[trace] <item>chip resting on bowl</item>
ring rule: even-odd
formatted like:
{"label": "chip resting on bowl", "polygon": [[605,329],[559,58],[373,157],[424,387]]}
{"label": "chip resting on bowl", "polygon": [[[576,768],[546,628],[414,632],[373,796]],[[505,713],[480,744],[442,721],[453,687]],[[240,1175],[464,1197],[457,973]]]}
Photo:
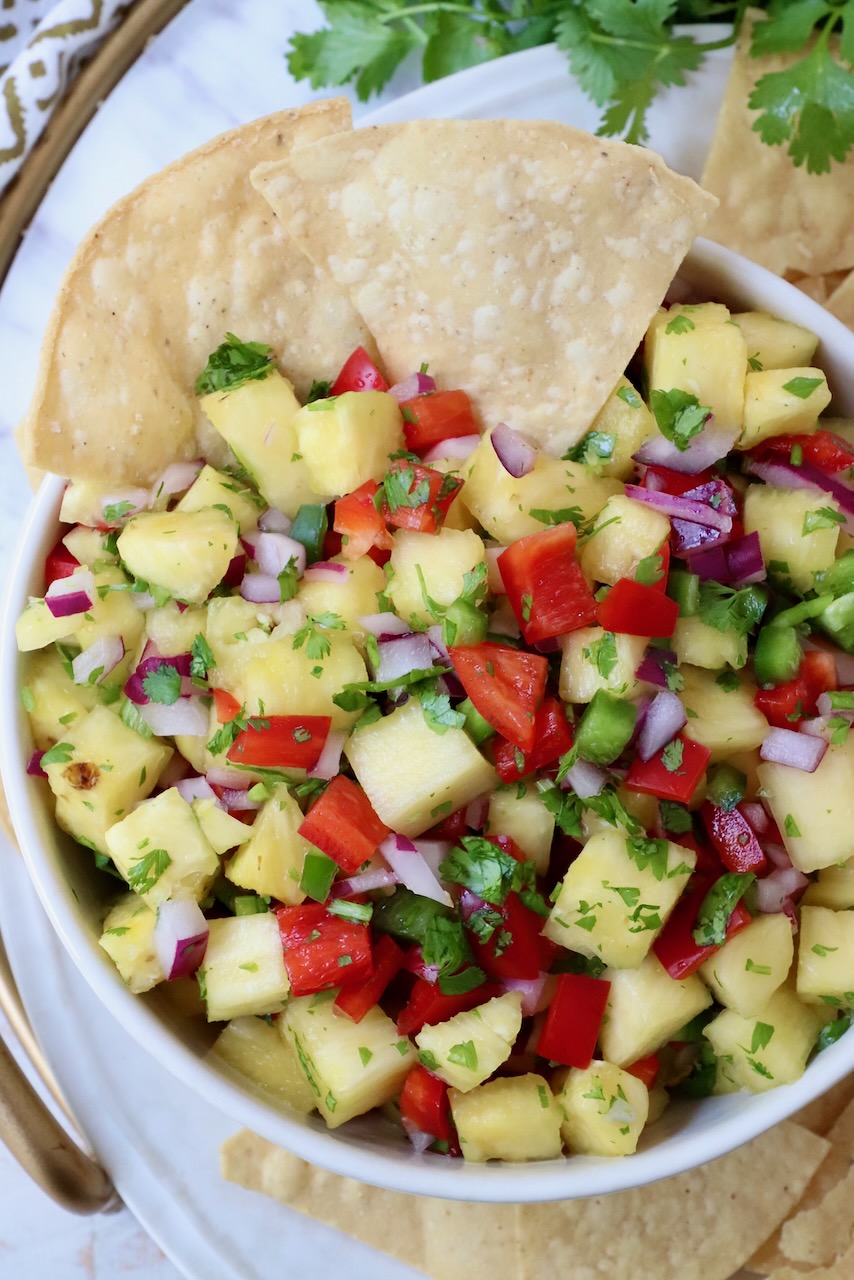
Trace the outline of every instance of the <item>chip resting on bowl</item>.
{"label": "chip resting on bowl", "polygon": [[159,172],[114,206],[82,242],[66,274],[43,343],[37,386],[19,440],[26,462],[61,475],[106,483],[151,483],[170,462],[203,454],[213,461],[226,461],[224,445],[198,408],[193,385],[209,354],[231,330],[245,339],[271,342],[280,367],[303,398],[318,370],[337,368],[358,343],[373,347],[366,329],[341,289],[314,267],[285,232],[247,179],[252,166],[286,154],[290,147],[350,127],[349,103],[341,98],[270,116],[225,134]]}
{"label": "chip resting on bowl", "polygon": [[583,436],[625,368],[685,254],[716,202],[689,179],[671,173],[657,155],[640,148],[597,138],[556,122],[425,120],[329,136],[253,174],[253,180],[310,257],[346,289],[375,338],[391,381],[402,378],[428,357],[450,386],[464,387],[474,398],[488,427],[502,418],[552,452],[562,453]]}

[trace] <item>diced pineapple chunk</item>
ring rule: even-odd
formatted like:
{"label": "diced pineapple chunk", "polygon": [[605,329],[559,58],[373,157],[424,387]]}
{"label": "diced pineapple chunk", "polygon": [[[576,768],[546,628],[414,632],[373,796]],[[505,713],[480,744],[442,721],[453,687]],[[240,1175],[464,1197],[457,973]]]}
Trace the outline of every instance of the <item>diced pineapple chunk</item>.
{"label": "diced pineapple chunk", "polygon": [[220,855],[244,842],[247,836],[247,826],[223,809],[214,797],[192,800],[191,807],[206,840],[216,854]]}
{"label": "diced pineapple chunk", "polygon": [[368,480],[381,480],[388,467],[390,454],[404,447],[401,410],[394,397],[383,391],[348,391],[334,398],[316,401],[301,408],[293,418],[300,453],[303,457],[310,481],[316,491],[338,496],[352,492]]}
{"label": "diced pineapple chunk", "polygon": [[486,835],[504,835],[513,839],[528,859],[534,863],[538,875],[544,875],[548,866],[556,819],[547,809],[535,784],[530,781],[494,791],[490,797],[486,829]]}
{"label": "diced pineapple chunk", "polygon": [[233,1019],[220,1034],[210,1051],[211,1055],[221,1060],[250,1081],[285,1104],[299,1115],[307,1115],[315,1109],[315,1098],[302,1070],[291,1045],[280,1033],[277,1027],[260,1018],[248,1016]]}
{"label": "diced pineapple chunk", "polygon": [[631,577],[639,561],[658,552],[670,534],[670,523],[668,518],[648,505],[634,500],[621,493],[609,498],[600,512],[590,535],[580,552],[580,564],[586,576],[594,581],[614,585],[621,577]]}
{"label": "diced pineapple chunk", "polygon": [[606,969],[601,976],[612,983],[600,1035],[600,1045],[603,1057],[608,1061],[624,1067],[652,1053],[672,1038],[677,1031],[712,1003],[712,996],[700,978],[694,975],[682,980],[671,979],[654,954],[649,952],[639,968],[631,970]]}
{"label": "diced pineapple chunk", "polygon": [[818,336],[809,330],[790,321],[783,320],[764,312],[750,311],[731,315],[731,319],[741,330],[746,342],[748,359],[751,368],[765,370],[809,365],[813,359],[818,345]]}
{"label": "diced pineapple chunk", "polygon": [[79,721],[100,702],[99,690],[94,686],[76,685],[68,674],[62,659],[56,649],[52,648],[34,652],[27,662],[24,693],[35,746],[43,751],[61,739],[68,728]]}
{"label": "diced pineapple chunk", "polygon": [[193,810],[177,789],[173,787],[139,804],[129,815],[108,829],[106,837],[108,849],[119,872],[138,893],[153,907],[172,897],[192,897],[198,902],[205,896],[219,870],[219,859],[203,834]]}
{"label": "diced pineapple chunk", "polygon": [[43,766],[56,799],[57,823],[77,840],[101,853],[107,853],[106,831],[142,800],[151,794],[173,751],[157,738],[145,739],[128,727],[115,715],[104,707],[95,707],[86,717],[74,721],[63,734],[62,742],[54,748],[57,758]]}
{"label": "diced pineapple chunk", "polygon": [[[559,690],[562,700],[573,703],[589,703],[599,689],[623,694],[630,698],[641,689],[634,675],[643,658],[648,642],[646,638],[622,633],[606,633],[600,626],[578,628],[562,638],[562,657],[559,680]],[[609,645],[608,661],[604,661],[602,643]],[[606,639],[606,634],[611,634],[612,640]]]}
{"label": "diced pineapple chunk", "polygon": [[677,388],[696,396],[700,404],[710,408],[718,424],[727,430],[741,426],[744,409],[744,382],[747,369],[747,346],[741,330],[730,322],[729,312],[718,303],[693,306],[678,305],[658,312],[650,324],[644,343],[644,359],[650,389],[666,391]]}
{"label": "diced pineapple chunk", "polygon": [[287,634],[260,644],[248,645],[235,690],[238,701],[245,703],[249,715],[301,715],[330,716],[332,730],[348,729],[358,717],[358,712],[344,711],[332,701],[346,683],[365,681],[368,677],[364,661],[349,636],[339,631],[317,630],[328,650],[319,656],[312,647],[311,639],[296,644],[296,636]]}
{"label": "diced pineapple chunk", "polygon": [[618,478],[625,481],[631,479],[635,472],[632,456],[656,429],[654,417],[638,393],[627,378],[622,376],[591,426],[590,431],[601,433],[613,439],[613,449],[609,458],[601,463],[598,469],[602,475]]}
{"label": "diced pineapple chunk", "polygon": [[415,1052],[409,1040],[399,1035],[393,1021],[376,1005],[357,1024],[334,1013],[335,990],[291,1000],[278,1024],[280,1032],[293,1047],[314,1095],[317,1107],[330,1129],[389,1101],[399,1093],[408,1072],[415,1063]]}
{"label": "diced pineapple chunk", "polygon": [[73,637],[77,629],[83,622],[83,612],[63,617],[54,617],[44,600],[40,598],[31,598],[17,619],[15,628],[16,646],[19,652],[29,652],[40,649],[64,639]]}
{"label": "diced pineapple chunk", "polygon": [[754,485],[749,486],[744,504],[744,525],[746,533],[757,532],[765,564],[775,562],[778,575],[789,580],[801,594],[813,588],[815,572],[827,569],[835,558],[839,532],[838,505],[830,495],[807,490],[782,489],[767,485]]}
{"label": "diced pineapple chunk", "polygon": [[182,612],[174,601],[169,601],[164,606],[148,610],[145,616],[145,627],[147,636],[157,647],[158,652],[165,657],[190,652],[194,641],[198,635],[205,635],[207,619],[207,609],[187,608]]}
{"label": "diced pineapple chunk", "polygon": [[824,371],[813,367],[791,367],[748,372],[745,381],[743,432],[735,448],[749,449],[768,437],[782,434],[811,432],[816,429],[818,417],[830,402],[831,396]]}
{"label": "diced pineapple chunk", "polygon": [[830,866],[819,871],[817,878],[807,888],[801,900],[801,905],[819,906],[840,910],[854,908],[854,859],[850,858],[843,864]]}
{"label": "diced pineapple chunk", "polygon": [[252,476],[260,492],[269,504],[294,517],[301,504],[317,502],[321,498],[330,496],[326,489],[316,493],[312,486],[307,465],[299,456],[298,442],[293,420],[300,406],[289,381],[272,368],[265,378],[246,382],[227,392],[214,392],[202,398],[199,406],[218,432],[227,442],[236,458]]}
{"label": "diced pineapple chunk", "polygon": [[569,867],[543,932],[553,941],[580,954],[598,957],[617,969],[638,968],[683,891],[697,860],[693,851],[668,841],[635,840],[611,828],[592,835]]}
{"label": "diced pineapple chunk", "polygon": [[432,1072],[454,1088],[464,1093],[481,1084],[509,1057],[521,1026],[521,993],[508,992],[490,1000],[471,1011],[458,1013],[446,1021],[433,1025],[425,1025],[415,1037],[421,1061]]}
{"label": "diced pineapple chunk", "polygon": [[678,617],[671,643],[680,667],[684,663],[717,671],[726,664],[738,670],[745,665],[747,658],[747,637],[739,634],[732,628],[721,631],[709,625],[698,616]]}
{"label": "diced pineapple chunk", "polygon": [[122,638],[127,657],[109,676],[110,683],[122,683],[129,669],[131,652],[139,641],[144,629],[144,616],[135,608],[127,588],[128,583],[125,574],[117,567],[108,566],[94,575],[95,595],[91,608],[86,611],[79,625],[75,627],[75,639],[82,648],[87,648],[98,640],[118,636]]}
{"label": "diced pineapple chunk", "polygon": [[386,580],[383,570],[369,556],[365,555],[354,561],[349,561],[340,556],[333,557],[332,563],[345,565],[347,572],[339,581],[301,581],[298,598],[307,613],[315,616],[330,612],[343,620],[349,633],[358,642],[366,635],[365,629],[359,621],[360,617],[375,614],[377,610],[377,593],[385,590]]}
{"label": "diced pineapple chunk", "polygon": [[800,998],[810,1003],[822,1003],[834,1007],[854,1005],[854,910],[835,911],[824,907],[802,905],[800,911],[800,923],[796,988]]}
{"label": "diced pineapple chunk", "polygon": [[440,605],[448,606],[461,595],[465,586],[465,575],[486,560],[483,541],[473,531],[443,528],[437,535],[401,530],[395,532],[390,563],[390,577],[388,592],[396,613],[405,620],[413,619],[422,627],[436,621],[425,604],[424,592]]}
{"label": "diced pineapple chunk", "polygon": [[117,556],[105,547],[106,535],[96,528],[90,528],[81,524],[71,529],[62,539],[63,544],[79,563],[91,567],[96,566],[99,570],[110,564],[117,564]]}
{"label": "diced pineapple chunk", "polygon": [[237,596],[212,599],[207,606],[206,639],[213,652],[216,666],[215,677],[216,686],[233,692],[239,688],[243,667],[255,654],[256,646],[267,643],[274,620],[271,608],[253,604]]}
{"label": "diced pineapple chunk", "polygon": [[412,698],[389,715],[356,731],[346,743],[345,752],[357,778],[380,818],[392,830],[411,837],[419,835],[437,822],[442,813],[454,811],[494,789],[497,780],[493,768],[479,752],[463,729],[451,728],[441,735],[434,732],[426,722],[419,699]]}
{"label": "diced pineapple chunk", "polygon": [[464,1093],[452,1087],[449,1096],[452,1114],[464,1159],[475,1164],[496,1158],[514,1162],[555,1158],[561,1155],[561,1128],[562,1114],[545,1079],[540,1075],[529,1073],[521,1076],[500,1078],[478,1085]]}
{"label": "diced pineapple chunk", "polygon": [[284,964],[283,951],[276,917],[272,911],[210,920],[208,942],[203,963],[198,972],[198,983],[206,1003],[208,1021],[226,1021],[246,1015],[265,1015],[279,1012],[285,1007],[290,987]]}
{"label": "diced pineapple chunk", "polygon": [[620,1156],[632,1154],[635,1150],[649,1114],[649,1093],[645,1084],[630,1073],[607,1061],[595,1060],[585,1069],[570,1068],[556,1073],[554,1083],[557,1101],[565,1116],[561,1129],[564,1142],[572,1153],[606,1156]]}
{"label": "diced pineapple chunk", "polygon": [[238,527],[228,514],[212,507],[197,511],[144,513],[131,519],[119,536],[118,548],[124,562],[137,578],[166,590],[173,596],[188,603],[201,603],[220,582],[236,552],[238,540]]}
{"label": "diced pineapple chunk", "polygon": [[252,489],[238,483],[232,476],[209,465],[205,465],[189,489],[176,505],[178,511],[196,511],[206,508],[224,509],[244,533],[257,527],[260,511],[264,509],[264,502]]}
{"label": "diced pineapple chunk", "polygon": [[781,913],[760,916],[732,937],[701,966],[699,972],[720,1003],[744,1017],[750,1017],[758,1013],[789,975],[794,954],[794,944],[791,924],[787,915]]}
{"label": "diced pineapple chunk", "polygon": [[795,1080],[801,1076],[822,1026],[835,1015],[833,1010],[824,1006],[816,1007],[805,1005],[788,985],[779,989],[758,1013],[746,1019],[728,1008],[706,1025],[704,1032],[719,1060],[719,1080],[715,1092],[741,1088],[758,1093]]}
{"label": "diced pineapple chunk", "polygon": [[131,992],[135,994],[146,992],[166,979],[154,948],[153,935],[157,913],[133,892],[127,892],[107,914],[99,941],[100,945],[113,961]]}
{"label": "diced pineapple chunk", "polygon": [[296,801],[285,788],[280,788],[276,795],[264,803],[252,827],[242,827],[247,838],[228,863],[225,874],[236,885],[290,905],[298,905],[306,897],[300,886],[305,854],[314,847],[297,833],[304,817]]}
{"label": "diced pineapple chunk", "polygon": [[757,770],[765,800],[783,836],[784,843],[794,866],[806,873],[845,862],[851,853],[851,837],[854,830],[854,739],[850,736],[843,745],[830,745],[816,770],[810,773],[777,763],[762,763]]}
{"label": "diced pineapple chunk", "polygon": [[551,517],[550,513],[566,512],[565,519],[571,519],[577,510],[581,519],[588,520],[594,517],[611,495],[622,491],[622,485],[617,480],[595,477],[581,465],[563,461],[538,453],[534,467],[525,477],[513,478],[500,462],[491,441],[491,434],[486,434],[461,471],[465,483],[458,499],[480,523],[490,536],[505,545],[529,534],[541,532]]}
{"label": "diced pineapple chunk", "polygon": [[726,681],[722,684],[718,683],[718,674],[703,668],[686,665],[679,668],[683,679],[682,700],[685,706],[696,714],[689,716],[684,732],[686,736],[708,748],[712,753],[711,762],[716,763],[740,752],[752,751],[759,747],[768,733],[768,721],[755,705],[756,686],[743,675],[735,688]]}

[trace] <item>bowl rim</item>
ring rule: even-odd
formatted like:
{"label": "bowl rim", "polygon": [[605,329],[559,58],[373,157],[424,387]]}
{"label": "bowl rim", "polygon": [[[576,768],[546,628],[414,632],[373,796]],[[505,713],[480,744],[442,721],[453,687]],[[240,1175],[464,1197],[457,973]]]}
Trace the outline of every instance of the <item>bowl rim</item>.
{"label": "bowl rim", "polygon": [[[580,1198],[635,1188],[688,1170],[728,1152],[791,1115],[854,1069],[854,1028],[812,1061],[800,1080],[760,1094],[728,1094],[731,1112],[698,1133],[684,1124],[657,1144],[626,1158],[572,1156],[520,1164],[494,1162],[478,1166],[405,1149],[384,1151],[345,1131],[321,1129],[280,1109],[230,1078],[180,1039],[146,1002],[131,993],[83,923],[61,874],[60,863],[39,828],[47,813],[51,826],[54,818],[39,799],[41,782],[26,775],[28,725],[20,697],[22,661],[15,642],[15,622],[42,567],[46,534],[58,527],[58,511],[65,480],[47,475],[36,494],[19,537],[4,595],[0,636],[0,703],[13,718],[15,731],[0,735],[0,770],[14,830],[31,879],[56,933],[89,987],[137,1043],[173,1075],[225,1115],[310,1162],[338,1174],[386,1188],[442,1198],[501,1203]],[[725,297],[744,297],[746,305],[792,319],[820,333],[823,367],[838,365],[854,374],[854,335],[819,305],[765,269],[712,242],[698,239],[688,254],[682,272],[715,279]]]}

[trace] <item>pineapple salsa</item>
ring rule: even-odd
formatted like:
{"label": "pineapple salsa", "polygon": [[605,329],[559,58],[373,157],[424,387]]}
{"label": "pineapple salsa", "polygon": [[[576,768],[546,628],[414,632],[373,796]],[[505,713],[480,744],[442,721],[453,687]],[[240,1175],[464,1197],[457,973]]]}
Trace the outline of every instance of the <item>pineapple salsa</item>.
{"label": "pineapple salsa", "polygon": [[704,303],[659,309],[633,362],[586,433],[562,460],[542,452],[505,423],[482,435],[466,392],[440,389],[425,367],[393,388],[361,347],[301,406],[265,345],[228,335],[197,380],[202,409],[235,458],[231,467],[175,462],[152,488],[106,493],[79,481],[66,487],[60,517],[67,530],[45,561],[45,597],[29,601],[17,624],[18,646],[29,654],[23,696],[36,747],[28,769],[47,780],[58,823],[119,881],[100,941],[132,992],[195,977],[221,1059],[304,1115],[316,1109],[332,1129],[377,1107],[404,1128],[414,1147],[480,1160],[628,1154],[671,1096],[768,1089],[798,1078],[810,1057],[848,1029],[854,991],[854,539],[854,424],[819,418],[831,398],[809,331],[767,315]]}

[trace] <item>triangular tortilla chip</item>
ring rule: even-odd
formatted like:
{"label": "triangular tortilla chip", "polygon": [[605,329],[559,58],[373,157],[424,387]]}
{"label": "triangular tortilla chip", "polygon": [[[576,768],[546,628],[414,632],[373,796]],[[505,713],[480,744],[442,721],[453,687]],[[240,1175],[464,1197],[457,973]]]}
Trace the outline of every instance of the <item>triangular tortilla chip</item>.
{"label": "triangular tortilla chip", "polygon": [[503,419],[559,454],[584,435],[630,359],[677,268],[715,203],[689,179],[674,174],[650,151],[590,135],[555,122],[430,120],[369,128],[325,139],[252,176],[309,256],[345,287],[373,334],[390,377],[400,379],[427,361],[445,386],[468,389],[488,427]]}
{"label": "triangular tortilla chip", "polygon": [[225,445],[200,414],[193,391],[195,378],[229,329],[242,339],[268,342],[299,393],[306,394],[313,378],[333,374],[358,343],[372,345],[368,333],[341,289],[317,271],[286,233],[247,179],[252,166],[350,125],[349,103],[339,98],[267,117],[225,134],[159,172],[114,206],[81,244],[65,276],[43,344],[38,382],[21,436],[25,461],[61,475],[106,482],[151,483],[169,462],[203,453],[213,460],[225,460]]}
{"label": "triangular tortilla chip", "polygon": [[715,133],[702,178],[703,186],[720,198],[720,206],[709,222],[707,235],[781,275],[794,271],[813,276],[854,266],[854,219],[850,218],[854,194],[854,159],[833,167],[831,174],[810,174],[804,166],[796,167],[782,146],[767,146],[753,129],[758,114],[748,108],[747,102],[761,76],[786,69],[803,56],[801,52],[750,57],[753,23],[765,14],[751,9],[741,31]]}
{"label": "triangular tortilla chip", "polygon": [[831,292],[825,303],[828,310],[850,328],[854,329],[854,271],[851,271],[835,290]]}

